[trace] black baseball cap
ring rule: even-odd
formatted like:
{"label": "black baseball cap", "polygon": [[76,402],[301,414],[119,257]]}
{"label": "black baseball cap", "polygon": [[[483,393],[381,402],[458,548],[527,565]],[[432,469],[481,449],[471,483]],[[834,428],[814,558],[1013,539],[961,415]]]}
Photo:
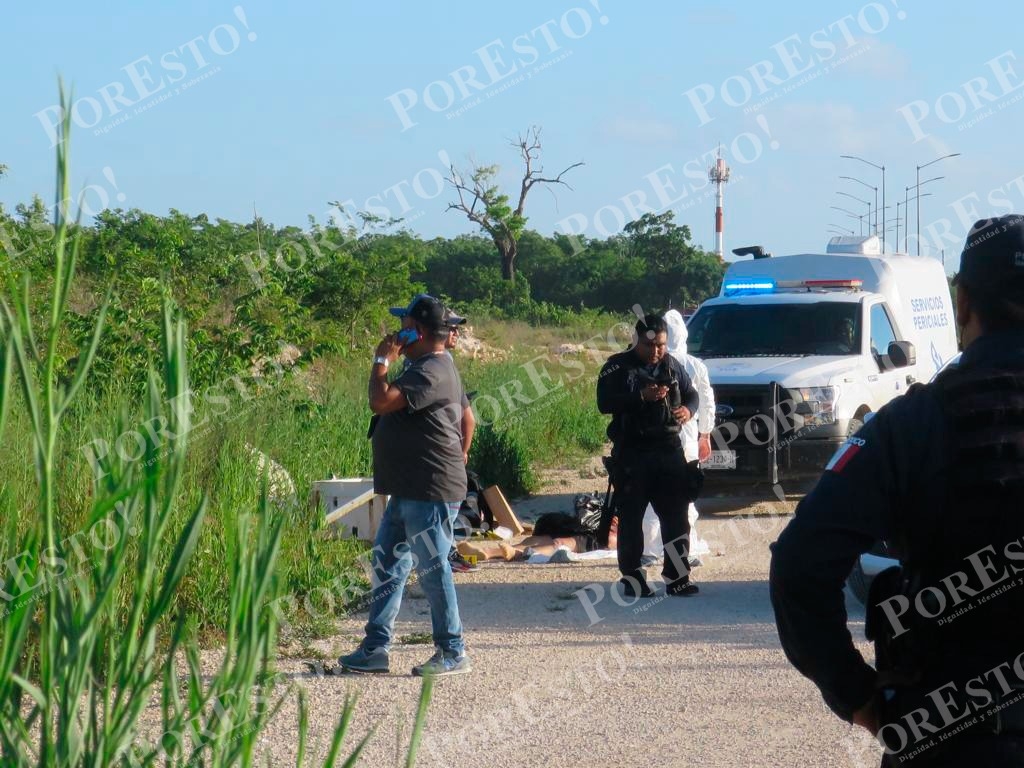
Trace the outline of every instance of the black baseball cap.
{"label": "black baseball cap", "polygon": [[391,314],[400,318],[410,316],[418,323],[431,330],[440,330],[446,326],[445,315],[445,308],[439,300],[428,294],[417,294],[411,301],[407,307],[394,307],[389,309]]}
{"label": "black baseball cap", "polygon": [[455,328],[466,323],[468,319],[459,315],[450,309],[446,308],[444,318],[445,325],[450,328]]}
{"label": "black baseball cap", "polygon": [[973,226],[967,236],[961,258],[959,271],[954,279],[954,284],[965,283],[969,286],[998,293],[1019,292],[1024,285],[1024,216],[1016,213],[999,217],[979,220]]}

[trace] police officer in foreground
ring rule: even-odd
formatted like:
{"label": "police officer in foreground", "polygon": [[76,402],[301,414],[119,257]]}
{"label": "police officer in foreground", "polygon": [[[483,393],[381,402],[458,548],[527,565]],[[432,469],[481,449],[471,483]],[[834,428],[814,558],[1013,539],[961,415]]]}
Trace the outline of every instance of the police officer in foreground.
{"label": "police officer in foreground", "polygon": [[660,522],[665,552],[663,571],[667,595],[692,596],[699,590],[690,580],[688,506],[697,495],[694,488],[696,468],[687,465],[680,439],[681,426],[693,418],[698,408],[698,394],[682,365],[667,353],[667,323],[661,315],[649,314],[636,323],[633,347],[610,357],[601,370],[597,385],[597,399],[600,412],[614,416],[607,431],[613,445],[610,478],[614,486],[618,521],[618,562],[624,594],[640,598],[653,595],[641,566],[643,547],[642,521],[647,506],[650,502]]}
{"label": "police officer in foreground", "polygon": [[[838,451],[814,490],[800,503],[795,516],[772,547],[770,587],[781,643],[792,664],[819,687],[827,705],[842,719],[868,729],[885,748],[881,765],[946,766],[1024,766],[1024,621],[1024,476],[1024,218],[1016,215],[978,221],[968,235],[957,277],[956,320],[961,332],[963,357],[927,385],[916,385],[885,407]],[[877,540],[884,540],[901,560],[902,569],[877,576],[867,603],[866,632],[876,645],[876,669],[864,662],[847,629],[843,585],[859,554],[868,551]]]}

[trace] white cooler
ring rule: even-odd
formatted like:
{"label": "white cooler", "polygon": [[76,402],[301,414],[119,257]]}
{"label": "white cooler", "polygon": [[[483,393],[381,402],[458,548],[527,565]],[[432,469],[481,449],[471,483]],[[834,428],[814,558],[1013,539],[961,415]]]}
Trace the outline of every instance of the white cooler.
{"label": "white cooler", "polygon": [[387,496],[374,493],[372,478],[330,478],[332,479],[313,482],[313,504],[324,509],[326,523],[341,529],[342,535],[370,542],[374,540],[387,503]]}

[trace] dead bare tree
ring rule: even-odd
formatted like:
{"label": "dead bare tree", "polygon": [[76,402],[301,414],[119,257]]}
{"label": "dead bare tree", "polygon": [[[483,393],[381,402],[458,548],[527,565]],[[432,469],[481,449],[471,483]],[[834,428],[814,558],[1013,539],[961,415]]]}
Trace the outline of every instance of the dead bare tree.
{"label": "dead bare tree", "polygon": [[458,200],[449,204],[446,210],[456,210],[463,213],[491,237],[499,253],[502,278],[512,281],[515,277],[515,262],[518,251],[518,240],[526,224],[524,209],[528,192],[537,184],[561,184],[572,189],[561,177],[584,162],[573,163],[552,178],[543,176],[543,169],[539,164],[541,148],[539,127],[533,126],[510,144],[519,150],[525,166],[517,204],[513,209],[508,195],[501,192],[495,181],[499,169],[498,165],[474,166],[467,177],[453,165],[448,180],[457,192]]}

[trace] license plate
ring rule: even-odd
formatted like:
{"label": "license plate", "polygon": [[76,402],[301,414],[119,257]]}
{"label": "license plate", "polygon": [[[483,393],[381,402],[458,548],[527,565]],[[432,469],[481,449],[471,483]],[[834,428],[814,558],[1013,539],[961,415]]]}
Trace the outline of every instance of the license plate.
{"label": "license plate", "polygon": [[724,451],[713,451],[707,461],[702,463],[702,468],[712,470],[736,469],[736,452],[732,450]]}

